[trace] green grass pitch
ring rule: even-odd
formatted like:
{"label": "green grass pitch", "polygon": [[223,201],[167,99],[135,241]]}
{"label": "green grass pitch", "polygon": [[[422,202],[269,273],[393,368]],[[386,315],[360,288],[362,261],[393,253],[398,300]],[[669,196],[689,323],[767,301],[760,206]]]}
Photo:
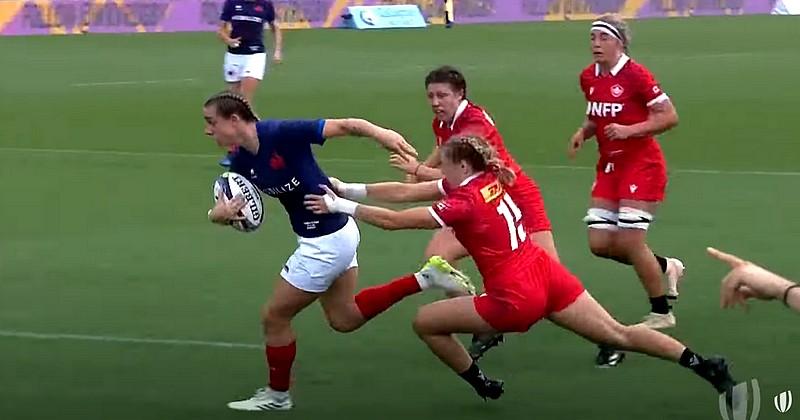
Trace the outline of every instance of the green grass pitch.
{"label": "green grass pitch", "polygon": [[[205,218],[220,151],[202,133],[201,104],[207,96],[221,88],[222,47],[212,34],[88,35],[84,36],[0,38],[0,116],[0,166],[3,176],[0,236],[0,419],[221,419],[246,417],[225,408],[226,401],[246,396],[264,382],[263,354],[259,349],[18,337],[9,331],[259,344],[258,312],[295,240],[277,203],[269,201],[267,222],[256,234],[248,235],[210,225]],[[671,170],[668,198],[650,234],[655,251],[684,258],[689,270],[676,311],[679,326],[670,332],[701,353],[728,355],[740,380],[758,379],[764,402],[761,419],[795,418],[773,411],[771,397],[788,388],[800,392],[798,317],[776,304],[755,305],[749,313],[718,310],[718,286],[725,269],[704,256],[704,246],[717,245],[799,279],[796,241],[800,226],[800,149],[796,137],[800,20],[763,16],[634,21],[633,57],[650,67],[673,99],[681,117],[681,126],[661,138]],[[469,96],[492,112],[511,150],[541,184],[562,259],[613,314],[625,322],[636,322],[649,308],[632,270],[589,255],[582,223],[596,155],[590,146],[574,163],[565,158],[566,141],[581,120],[585,105],[577,85],[577,75],[590,59],[585,21],[359,33],[334,29],[287,32],[284,64],[273,68],[257,96],[257,109],[264,117],[363,117],[401,131],[425,154],[432,145],[429,112],[422,81],[427,70],[444,62],[462,67],[470,83]],[[661,361],[631,355],[619,369],[595,370],[593,346],[544,322],[492,352],[482,365],[488,374],[506,380],[507,393],[499,402],[483,403],[418,342],[409,325],[417,307],[439,295],[409,298],[355,334],[342,335],[329,331],[317,306],[305,311],[296,322],[299,351],[295,373],[295,409],[281,418],[414,419],[663,419],[706,420],[719,418],[716,396],[711,388],[685,370]],[[429,232],[387,233],[362,225],[361,287],[378,283],[418,268]],[[366,140],[342,138],[316,150],[327,173],[352,181],[398,179],[384,152]]]}

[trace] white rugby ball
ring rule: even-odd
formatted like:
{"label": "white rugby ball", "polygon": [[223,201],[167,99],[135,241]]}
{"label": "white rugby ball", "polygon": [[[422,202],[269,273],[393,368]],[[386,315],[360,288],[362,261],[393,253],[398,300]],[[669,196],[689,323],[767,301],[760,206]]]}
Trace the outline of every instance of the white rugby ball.
{"label": "white rugby ball", "polygon": [[240,211],[240,215],[244,217],[244,220],[232,222],[232,225],[235,229],[243,232],[252,232],[259,228],[263,221],[264,217],[264,208],[262,199],[258,189],[248,180],[243,176],[237,173],[231,172],[225,172],[216,179],[213,190],[215,202],[218,201],[223,195],[229,200],[238,195],[242,195],[246,201],[244,208]]}

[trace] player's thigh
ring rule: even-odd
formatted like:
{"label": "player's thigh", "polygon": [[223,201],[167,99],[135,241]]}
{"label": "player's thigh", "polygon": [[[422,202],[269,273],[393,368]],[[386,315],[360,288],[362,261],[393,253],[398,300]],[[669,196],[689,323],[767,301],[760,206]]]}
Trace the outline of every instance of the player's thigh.
{"label": "player's thigh", "polygon": [[458,240],[451,228],[442,228],[434,233],[425,251],[425,257],[428,258],[436,255],[440,256],[449,262],[453,262],[468,256],[468,252]]}
{"label": "player's thigh", "polygon": [[351,331],[362,323],[362,316],[355,302],[354,297],[358,276],[358,268],[353,266],[336,279],[329,289],[320,295],[320,303],[326,318],[333,329],[343,332]]}
{"label": "player's thigh", "polygon": [[561,310],[550,314],[548,318],[553,322],[561,327],[569,330],[595,343],[605,343],[617,341],[623,327],[590,295],[588,291],[584,291],[572,304]]}
{"label": "player's thigh", "polygon": [[271,296],[262,309],[262,320],[266,323],[287,322],[293,318],[301,311],[312,303],[317,300],[318,294],[305,291],[294,286],[281,277],[279,277],[275,284]]}
{"label": "player's thigh", "polygon": [[615,246],[624,250],[645,244],[649,227],[653,222],[660,203],[656,202],[622,199],[620,203],[619,217],[617,234],[615,242]]}
{"label": "player's thigh", "polygon": [[261,80],[249,77],[243,77],[240,83],[240,93],[246,97],[248,101],[252,102]]}
{"label": "player's thigh", "polygon": [[599,253],[610,250],[613,246],[618,229],[617,225],[619,204],[618,202],[607,198],[597,197],[592,197],[590,201],[590,206],[584,219],[587,224],[588,230],[588,238],[590,249]]}
{"label": "player's thigh", "polygon": [[481,316],[476,309],[473,296],[464,296],[431,303],[420,308],[414,320],[414,330],[421,335],[433,335],[457,333],[473,333],[477,334],[492,333],[496,331]]}

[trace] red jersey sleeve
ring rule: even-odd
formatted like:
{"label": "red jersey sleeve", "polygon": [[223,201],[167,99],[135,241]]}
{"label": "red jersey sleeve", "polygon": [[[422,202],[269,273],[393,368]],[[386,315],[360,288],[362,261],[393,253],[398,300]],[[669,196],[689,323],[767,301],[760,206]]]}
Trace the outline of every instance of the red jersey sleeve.
{"label": "red jersey sleeve", "polygon": [[666,93],[664,93],[655,78],[649,70],[643,66],[639,65],[633,73],[634,81],[634,85],[636,88],[636,94],[640,96],[641,100],[649,107],[656,103],[669,99]]}
{"label": "red jersey sleeve", "polygon": [[434,203],[428,210],[441,226],[453,226],[469,217],[472,211],[473,206],[469,195],[455,192]]}

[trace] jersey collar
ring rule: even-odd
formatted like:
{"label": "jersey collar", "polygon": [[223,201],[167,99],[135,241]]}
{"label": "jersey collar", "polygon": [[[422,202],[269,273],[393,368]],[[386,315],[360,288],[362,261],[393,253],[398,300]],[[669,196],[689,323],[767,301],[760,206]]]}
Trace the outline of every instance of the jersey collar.
{"label": "jersey collar", "polygon": [[478,172],[468,177],[459,184],[460,187],[462,187],[468,184],[472,181],[484,173],[482,172]]}
{"label": "jersey collar", "polygon": [[452,130],[457,120],[460,116],[465,110],[469,104],[468,100],[464,99],[465,100],[462,100],[455,112],[453,119],[449,127],[451,131]]}
{"label": "jersey collar", "polygon": [[[624,53],[620,58],[616,65],[609,71],[612,76],[616,76],[626,64],[630,61],[630,57]],[[599,64],[595,64],[595,73],[596,77],[600,75],[600,68]]]}

